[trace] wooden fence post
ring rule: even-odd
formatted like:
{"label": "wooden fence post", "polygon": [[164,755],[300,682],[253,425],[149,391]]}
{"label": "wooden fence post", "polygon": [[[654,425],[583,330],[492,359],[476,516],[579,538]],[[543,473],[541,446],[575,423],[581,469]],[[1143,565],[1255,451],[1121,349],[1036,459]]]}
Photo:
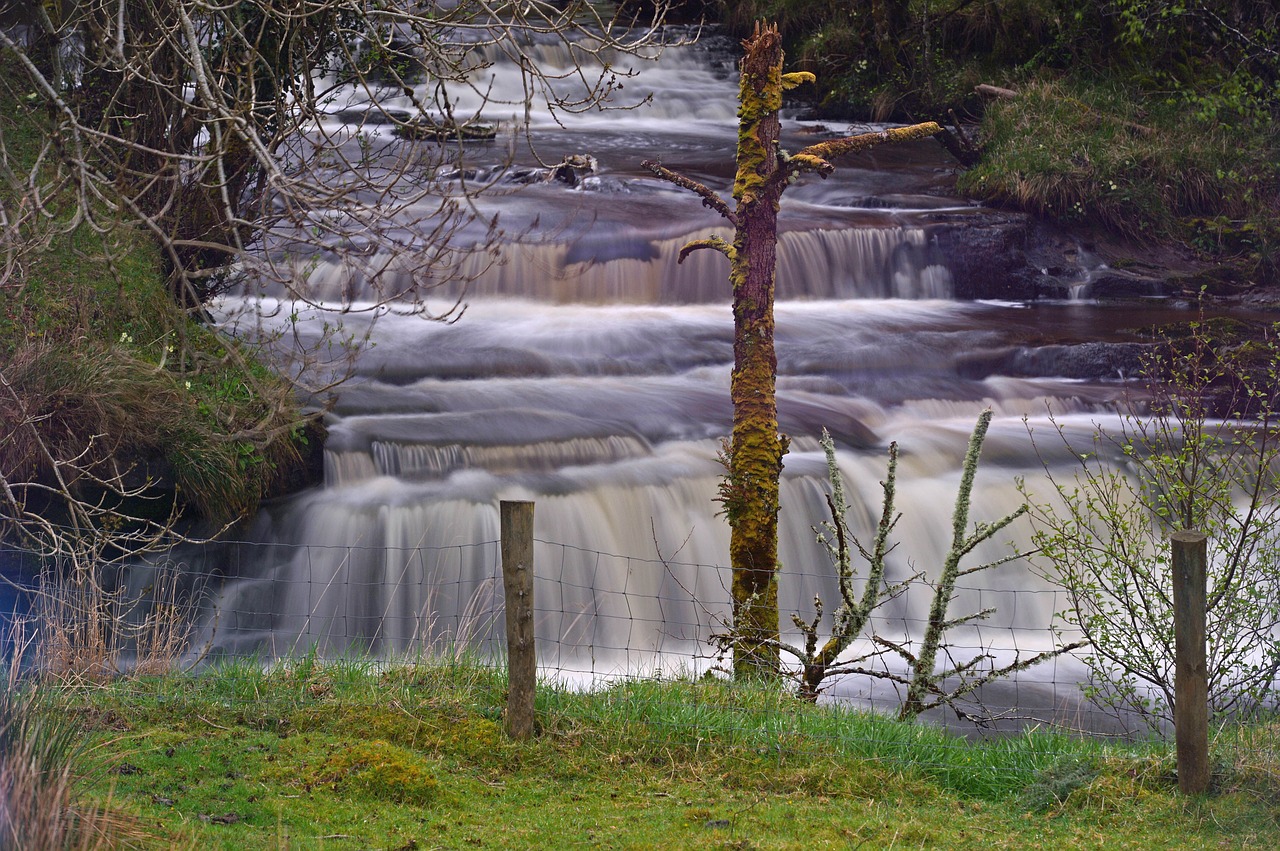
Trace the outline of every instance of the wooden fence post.
{"label": "wooden fence post", "polygon": [[1208,748],[1208,680],[1206,646],[1206,576],[1207,554],[1206,535],[1193,531],[1180,531],[1171,534],[1175,631],[1175,732],[1179,789],[1185,794],[1202,794],[1209,789],[1210,771]]}
{"label": "wooden fence post", "polygon": [[536,682],[536,655],[534,625],[534,601],[533,520],[535,503],[526,501],[500,501],[500,531],[509,675],[509,686],[504,728],[511,738],[521,740],[529,739],[534,733],[534,702]]}

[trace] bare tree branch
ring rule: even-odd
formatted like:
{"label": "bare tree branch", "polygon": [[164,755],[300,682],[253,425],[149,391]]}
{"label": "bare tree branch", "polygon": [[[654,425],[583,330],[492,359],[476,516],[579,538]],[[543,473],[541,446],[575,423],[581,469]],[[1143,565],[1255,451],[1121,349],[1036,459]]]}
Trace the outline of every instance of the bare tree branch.
{"label": "bare tree branch", "polygon": [[658,162],[651,160],[645,160],[640,165],[659,178],[694,193],[702,198],[703,205],[715,211],[736,227],[737,223],[737,218],[734,212],[717,193],[699,182],[664,167]]}

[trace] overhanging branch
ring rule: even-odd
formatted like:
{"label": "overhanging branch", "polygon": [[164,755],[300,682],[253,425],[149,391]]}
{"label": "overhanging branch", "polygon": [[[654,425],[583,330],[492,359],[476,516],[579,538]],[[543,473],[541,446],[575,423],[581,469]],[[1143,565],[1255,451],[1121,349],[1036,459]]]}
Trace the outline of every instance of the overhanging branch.
{"label": "overhanging branch", "polygon": [[[736,215],[718,195],[705,185],[664,167],[656,161],[650,160],[645,160],[640,165],[661,179],[692,192],[702,198],[703,205],[717,212],[736,227],[738,223]],[[681,260],[686,252],[681,251]]]}
{"label": "overhanging branch", "polygon": [[835,169],[830,159],[852,153],[856,153],[882,144],[904,142],[927,137],[940,133],[942,129],[936,122],[926,122],[920,124],[888,129],[880,132],[863,134],[827,141],[807,147],[788,159],[786,167],[788,175],[801,171],[815,171],[824,177]]}
{"label": "overhanging branch", "polygon": [[705,249],[714,249],[725,255],[732,262],[736,257],[736,249],[723,238],[716,236],[706,238],[689,242],[681,248],[678,255],[677,262],[682,263],[690,253],[696,250]]}

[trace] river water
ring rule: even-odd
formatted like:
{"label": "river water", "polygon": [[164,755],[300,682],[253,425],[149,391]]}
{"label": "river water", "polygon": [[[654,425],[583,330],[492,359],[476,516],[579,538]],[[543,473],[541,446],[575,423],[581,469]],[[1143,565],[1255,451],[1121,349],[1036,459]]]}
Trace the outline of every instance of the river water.
{"label": "river water", "polygon": [[[544,160],[589,153],[600,165],[576,187],[555,181],[500,188],[475,202],[509,232],[499,265],[472,268],[462,317],[452,325],[392,314],[345,316],[344,329],[369,341],[328,418],[324,485],[266,507],[240,535],[246,541],[204,554],[214,609],[203,638],[218,652],[270,655],[304,652],[493,652],[501,632],[498,500],[536,501],[537,630],[544,673],[585,681],[620,673],[698,672],[716,663],[710,640],[728,615],[727,524],[717,513],[720,439],[729,433],[732,326],[725,259],[706,250],[677,266],[674,254],[688,238],[726,230],[696,199],[650,177],[638,164],[653,157],[727,195],[732,177],[736,75],[720,46],[672,49],[627,85],[628,94],[653,95],[651,106],[581,117],[563,127],[535,112],[530,134]],[[878,514],[888,442],[900,445],[898,547],[891,557],[891,579],[936,575],[945,557],[959,468],[969,430],[984,407],[995,411],[974,498],[974,520],[993,520],[1020,504],[1016,478],[1044,492],[1044,461],[1062,463],[1061,443],[1046,436],[1048,409],[1081,435],[1113,412],[1130,376],[1079,366],[1077,343],[1137,341],[1141,328],[1188,312],[1185,306],[1156,301],[1118,306],[1089,301],[1085,267],[1076,301],[1020,303],[954,301],[948,262],[925,213],[942,208],[984,214],[948,191],[954,168],[937,144],[927,141],[848,159],[829,180],[807,177],[789,189],[783,204],[777,315],[780,426],[793,440],[782,483],[780,596],[783,613],[811,618],[816,594],[832,612],[838,599],[832,567],[810,528],[826,517],[825,463],[817,441],[823,427],[833,434],[851,502],[850,527],[866,539]],[[1050,646],[1052,617],[1065,598],[1021,560],[964,578],[952,615],[996,607],[993,617],[955,635],[957,658],[986,650],[1002,660]],[[1062,661],[1030,672],[995,702],[1043,717],[1075,712],[1082,667]],[[919,634],[932,593],[922,584],[882,608],[874,629],[900,641]],[[368,300],[359,277],[321,258],[308,267],[311,293],[328,299]],[[492,177],[514,152],[516,168],[536,165],[505,127],[496,142],[471,145],[468,166]],[[1027,549],[1031,530],[1024,520],[970,556],[968,565],[1008,555],[1010,539]],[[784,144],[792,150],[847,127],[788,120]],[[873,682],[848,678],[832,694],[851,699],[894,700]],[[224,304],[229,323],[244,322],[251,299]],[[301,338],[320,334],[319,319],[295,323]],[[1043,437],[1034,445],[1023,417]]]}

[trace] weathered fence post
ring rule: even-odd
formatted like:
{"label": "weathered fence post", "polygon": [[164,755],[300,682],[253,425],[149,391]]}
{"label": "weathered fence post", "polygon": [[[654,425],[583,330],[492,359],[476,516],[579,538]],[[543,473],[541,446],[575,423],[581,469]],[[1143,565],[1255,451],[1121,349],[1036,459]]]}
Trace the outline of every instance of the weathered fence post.
{"label": "weathered fence post", "polygon": [[510,738],[521,740],[530,738],[534,731],[534,702],[536,682],[536,655],[534,625],[534,603],[533,520],[535,503],[526,501],[500,501],[501,556],[505,599],[505,613],[509,676],[505,729]]}
{"label": "weathered fence post", "polygon": [[1202,794],[1208,790],[1210,777],[1208,749],[1208,686],[1206,644],[1206,572],[1207,556],[1206,535],[1193,531],[1180,531],[1171,534],[1175,631],[1175,732],[1179,789],[1185,794]]}

